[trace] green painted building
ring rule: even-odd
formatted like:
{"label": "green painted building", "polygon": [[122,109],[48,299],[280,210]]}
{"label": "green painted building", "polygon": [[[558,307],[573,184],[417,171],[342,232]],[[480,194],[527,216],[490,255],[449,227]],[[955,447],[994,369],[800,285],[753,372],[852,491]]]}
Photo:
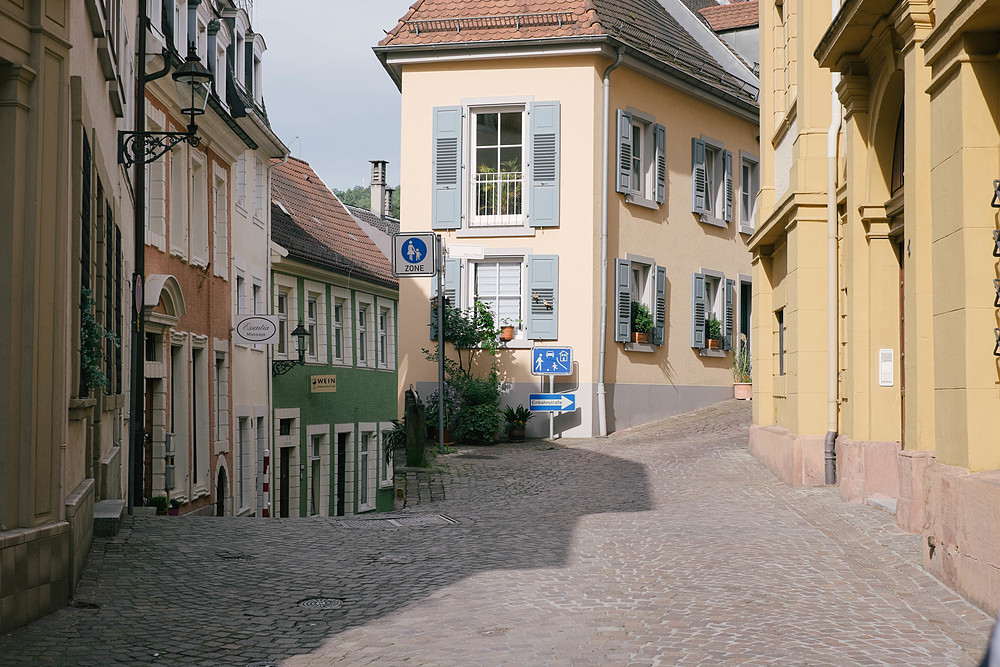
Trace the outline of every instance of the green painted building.
{"label": "green painted building", "polygon": [[303,362],[273,378],[274,439],[269,473],[271,514],[278,517],[341,516],[392,509],[394,492],[391,458],[384,450],[382,433],[397,416],[397,326],[398,282],[392,275],[389,261],[307,163],[293,158],[272,168],[272,312],[278,317],[279,341],[271,350],[279,368],[299,359],[294,331],[300,324],[309,334],[305,339]]}

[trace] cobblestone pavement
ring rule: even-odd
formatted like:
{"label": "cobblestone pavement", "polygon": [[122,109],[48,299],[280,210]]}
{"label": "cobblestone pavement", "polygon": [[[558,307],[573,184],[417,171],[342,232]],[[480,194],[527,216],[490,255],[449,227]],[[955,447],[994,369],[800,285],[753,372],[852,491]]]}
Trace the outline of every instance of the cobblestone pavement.
{"label": "cobblestone pavement", "polygon": [[141,518],[128,520],[117,538],[96,540],[75,604],[0,639],[0,664],[303,665],[976,665],[992,621],[919,568],[919,538],[899,532],[890,516],[868,506],[841,504],[834,489],[792,489],[781,484],[746,452],[749,406],[733,401],[599,439],[461,449],[437,459],[434,471],[407,474],[408,506],[388,520],[287,519]]}

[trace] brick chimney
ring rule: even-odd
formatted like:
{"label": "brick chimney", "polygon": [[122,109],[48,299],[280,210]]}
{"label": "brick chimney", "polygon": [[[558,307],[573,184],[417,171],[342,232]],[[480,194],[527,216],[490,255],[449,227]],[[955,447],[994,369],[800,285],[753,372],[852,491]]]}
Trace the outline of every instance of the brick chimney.
{"label": "brick chimney", "polygon": [[387,161],[381,160],[370,160],[372,167],[370,193],[370,212],[381,217],[384,216],[386,193],[386,183]]}
{"label": "brick chimney", "polygon": [[386,187],[385,190],[384,205],[382,217],[392,217],[392,200],[394,189]]}

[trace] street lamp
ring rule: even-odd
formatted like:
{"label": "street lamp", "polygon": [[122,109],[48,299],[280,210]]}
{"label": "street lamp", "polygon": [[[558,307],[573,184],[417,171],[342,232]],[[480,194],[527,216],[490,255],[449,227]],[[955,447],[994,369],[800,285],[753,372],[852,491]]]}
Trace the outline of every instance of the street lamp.
{"label": "street lamp", "polygon": [[282,375],[288,372],[297,365],[304,365],[305,361],[304,357],[307,343],[306,339],[311,335],[300,320],[297,327],[290,333],[296,340],[296,345],[298,356],[298,360],[274,360],[272,363],[272,376],[275,377]]}
{"label": "street lamp", "polygon": [[[119,131],[119,146],[118,161],[128,167],[136,163],[145,164],[154,161],[179,142],[186,142],[193,146],[199,145],[201,139],[196,135],[197,129],[195,117],[204,114],[210,92],[213,74],[202,65],[196,52],[191,48],[185,60],[172,74],[176,86],[182,114],[189,117],[189,123],[185,132]],[[160,72],[140,77],[143,87],[146,82],[163,76],[170,66],[170,52],[164,52],[165,66]]]}

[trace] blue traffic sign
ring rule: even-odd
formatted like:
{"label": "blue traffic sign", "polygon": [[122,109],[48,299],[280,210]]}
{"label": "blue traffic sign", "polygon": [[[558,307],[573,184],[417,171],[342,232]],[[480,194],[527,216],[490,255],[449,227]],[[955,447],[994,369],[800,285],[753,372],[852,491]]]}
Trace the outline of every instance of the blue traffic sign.
{"label": "blue traffic sign", "polygon": [[529,410],[533,412],[538,411],[567,412],[571,412],[576,410],[575,399],[575,394],[529,394]]}
{"label": "blue traffic sign", "polygon": [[420,232],[418,233],[398,233],[393,235],[392,240],[393,251],[392,258],[392,264],[393,274],[397,277],[408,277],[431,276],[436,274],[435,249],[435,232]]}
{"label": "blue traffic sign", "polygon": [[537,375],[571,375],[573,372],[572,347],[533,347],[532,352],[532,364],[531,373]]}

